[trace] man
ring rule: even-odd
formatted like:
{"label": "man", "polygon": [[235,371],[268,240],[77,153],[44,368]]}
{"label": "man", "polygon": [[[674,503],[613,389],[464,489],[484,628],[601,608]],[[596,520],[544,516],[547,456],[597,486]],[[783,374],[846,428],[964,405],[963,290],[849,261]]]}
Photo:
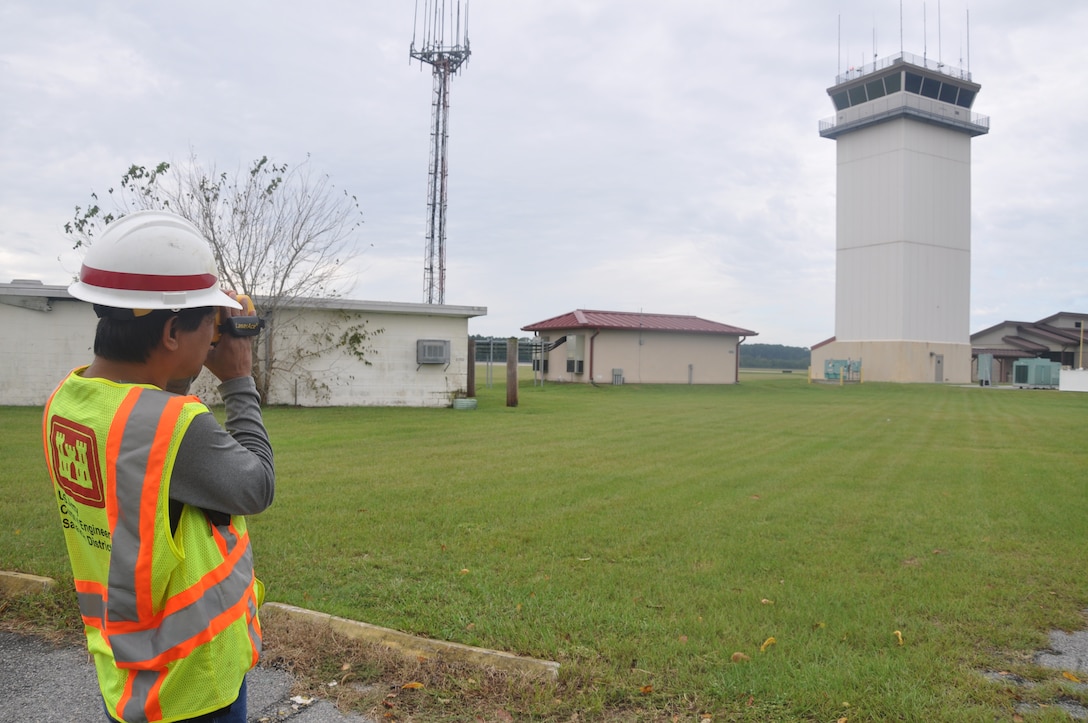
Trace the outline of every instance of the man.
{"label": "man", "polygon": [[[78,280],[69,289],[72,296],[93,303],[98,319],[92,364],[74,370],[55,390],[45,408],[43,431],[46,457],[61,519],[89,649],[92,654],[109,720],[125,722],[246,721],[245,675],[257,662],[262,638],[257,613],[264,589],[254,576],[245,517],[268,508],[274,497],[273,456],[252,375],[251,340],[223,334],[213,348],[216,312],[238,316],[242,305],[219,289],[216,265],[207,243],[194,226],[172,213],[140,210],[109,224],[87,254]],[[197,398],[165,391],[198,374],[204,366],[218,378],[226,410],[226,430]]]}

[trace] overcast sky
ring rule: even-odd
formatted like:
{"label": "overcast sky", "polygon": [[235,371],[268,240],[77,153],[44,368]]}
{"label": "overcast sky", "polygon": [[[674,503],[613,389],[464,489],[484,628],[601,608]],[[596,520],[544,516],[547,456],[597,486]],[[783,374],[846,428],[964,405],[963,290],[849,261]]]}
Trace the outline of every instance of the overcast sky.
{"label": "overcast sky", "polygon": [[[818,0],[472,0],[468,28],[472,55],[451,88],[446,303],[487,307],[487,316],[470,321],[470,333],[521,336],[520,327],[579,308],[693,315],[758,331],[751,341],[808,347],[834,334],[835,143],[818,135],[818,122],[834,113],[826,90],[845,67],[897,54],[901,49],[968,69],[982,89],[972,110],[991,117],[991,133],[973,140],[971,332],[1008,319],[1033,321],[1060,311],[1088,312],[1088,4],[1077,0]],[[113,187],[130,165],[197,158],[222,170],[242,167],[263,155],[295,166],[304,161],[360,200],[365,223],[357,234],[350,299],[423,302],[426,197],[432,85],[430,69],[408,60],[416,4],[411,0],[188,0],[184,3],[78,0],[5,0],[0,6],[0,282],[23,277],[68,284],[81,260],[62,228],[77,206]]]}

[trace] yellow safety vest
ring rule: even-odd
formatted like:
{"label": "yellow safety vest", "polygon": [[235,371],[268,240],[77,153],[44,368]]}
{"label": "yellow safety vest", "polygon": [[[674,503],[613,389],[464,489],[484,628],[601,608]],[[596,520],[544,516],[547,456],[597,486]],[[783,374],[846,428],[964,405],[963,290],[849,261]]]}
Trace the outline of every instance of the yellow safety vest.
{"label": "yellow safety vest", "polygon": [[197,398],[173,395],[151,386],[121,384],[79,376],[84,368],[75,370],[57,388],[46,405],[43,423],[45,453],[56,496],[89,649],[94,658],[101,691],[110,715],[129,723],[169,722],[204,715],[233,703],[246,673],[256,664],[262,641],[257,612],[264,590],[253,574],[252,554],[244,516],[233,516],[227,524],[215,525],[202,510],[185,505],[175,533],[171,533],[168,501],[171,472],[182,437],[193,418],[209,411]]}

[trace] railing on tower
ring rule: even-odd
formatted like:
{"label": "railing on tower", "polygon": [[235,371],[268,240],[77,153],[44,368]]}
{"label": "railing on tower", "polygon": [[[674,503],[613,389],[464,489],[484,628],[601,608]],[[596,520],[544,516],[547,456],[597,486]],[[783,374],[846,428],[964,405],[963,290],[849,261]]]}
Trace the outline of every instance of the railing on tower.
{"label": "railing on tower", "polygon": [[971,72],[933,59],[907,52],[902,52],[859,67],[851,67],[847,71],[836,76],[836,85],[865,76],[890,67],[898,62],[904,62],[965,81],[971,81]]}

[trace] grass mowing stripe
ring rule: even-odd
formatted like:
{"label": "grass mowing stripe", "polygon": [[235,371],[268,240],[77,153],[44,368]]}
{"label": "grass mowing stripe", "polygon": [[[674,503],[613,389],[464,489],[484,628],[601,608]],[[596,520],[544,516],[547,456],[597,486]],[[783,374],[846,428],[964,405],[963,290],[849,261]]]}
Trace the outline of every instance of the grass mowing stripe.
{"label": "grass mowing stripe", "polygon": [[[267,420],[277,450],[277,504],[251,522],[259,569],[274,599],[425,635],[558,660],[564,664],[561,700],[535,703],[534,715],[562,717],[573,711],[706,710],[754,720],[991,720],[1013,704],[1014,693],[993,688],[972,671],[982,666],[1028,670],[1023,657],[1046,642],[1046,630],[1083,626],[1087,509],[1081,434],[1088,409],[1084,395],[922,385],[823,386],[761,374],[733,387],[523,385],[519,407],[506,409],[504,388],[480,389],[476,411],[397,409],[268,409]],[[0,409],[0,452],[13,461],[0,483],[0,520],[18,531],[0,551],[0,567],[65,578],[66,565],[37,440],[39,411]],[[734,651],[749,655],[747,664],[729,662]]]}

